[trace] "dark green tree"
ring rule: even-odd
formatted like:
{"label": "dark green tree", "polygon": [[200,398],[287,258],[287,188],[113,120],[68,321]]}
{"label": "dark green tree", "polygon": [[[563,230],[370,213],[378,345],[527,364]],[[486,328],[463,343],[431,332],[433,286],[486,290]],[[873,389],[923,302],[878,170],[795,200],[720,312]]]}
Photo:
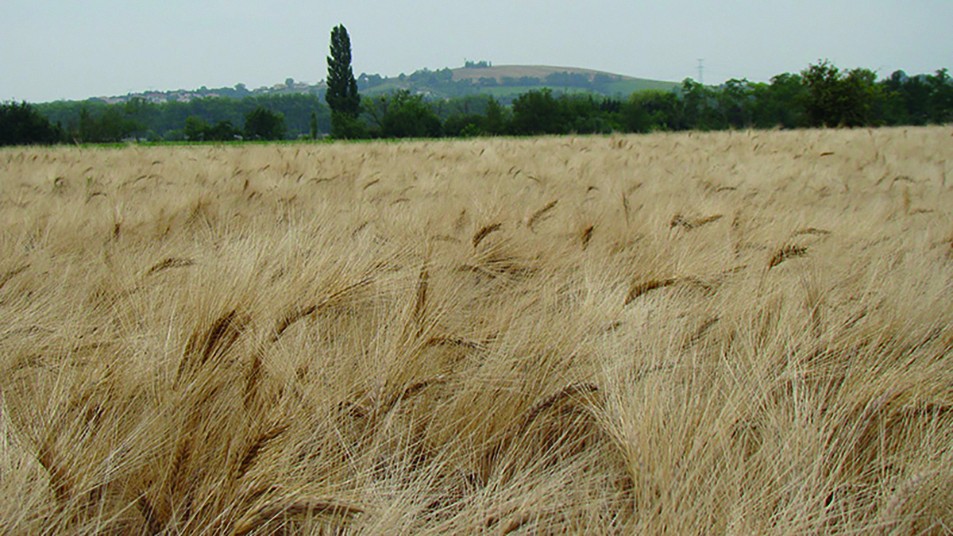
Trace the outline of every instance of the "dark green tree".
{"label": "dark green tree", "polygon": [[400,90],[391,96],[386,106],[386,111],[381,120],[381,135],[388,138],[425,137],[439,137],[442,132],[441,122],[433,110],[425,103],[421,95],[412,95],[406,90]]}
{"label": "dark green tree", "polygon": [[99,118],[100,137],[93,141],[106,142],[119,142],[135,131],[137,127],[125,114],[121,106],[108,106]]}
{"label": "dark green tree", "polygon": [[443,135],[451,137],[466,137],[488,135],[501,135],[508,132],[508,109],[503,107],[494,97],[486,95],[470,95],[434,103],[438,108],[434,110],[444,122]]}
{"label": "dark green tree", "polygon": [[807,89],[805,109],[810,126],[826,126],[830,127],[845,126],[853,127],[867,125],[873,122],[872,112],[877,105],[880,97],[875,81],[876,75],[868,69],[856,69],[849,71],[841,71],[828,61],[824,61],[811,66],[800,74]]}
{"label": "dark green tree", "polygon": [[755,84],[752,89],[752,94],[754,98],[753,109],[753,120],[756,128],[796,128],[806,126],[807,122],[805,108],[807,100],[806,87],[799,74],[783,73],[771,78],[770,84]]}
{"label": "dark green tree", "polygon": [[484,128],[485,117],[478,114],[466,114],[458,113],[448,117],[444,123],[443,128],[444,134],[449,137],[469,137],[483,135],[487,134]]}
{"label": "dark green tree", "polygon": [[934,75],[928,76],[927,82],[931,89],[931,100],[933,111],[933,116],[930,121],[937,123],[948,123],[953,121],[953,79],[950,75],[948,69],[943,68],[936,71]]}
{"label": "dark green tree", "polygon": [[633,93],[623,106],[620,113],[621,117],[621,125],[624,131],[638,133],[647,133],[659,126],[654,122],[647,105],[649,102],[649,91]]}
{"label": "dark green tree", "polygon": [[[132,137],[133,133],[143,128],[138,123],[127,116],[122,105],[109,105],[93,103],[88,108],[85,102],[80,109],[76,137],[77,141],[88,143],[101,143],[118,142],[128,137]],[[89,109],[95,108],[95,113]]]}
{"label": "dark green tree", "polygon": [[330,54],[327,58],[328,73],[327,78],[327,90],[325,98],[332,112],[332,136],[344,138],[356,137],[358,128],[357,119],[360,112],[361,100],[351,64],[352,60],[350,39],[346,29],[343,25],[337,25],[331,32]]}
{"label": "dark green tree", "polygon": [[622,106],[620,113],[621,126],[625,131],[641,133],[657,131],[675,130],[681,128],[682,120],[682,114],[679,97],[675,92],[656,90],[644,90],[632,94],[628,100]]}
{"label": "dark green tree", "polygon": [[895,125],[908,124],[910,119],[905,100],[904,87],[908,79],[906,73],[901,70],[893,72],[888,78],[883,80],[878,83],[884,98],[884,107],[883,111],[884,123],[888,125]]}
{"label": "dark green tree", "polygon": [[702,130],[714,130],[723,129],[727,127],[723,114],[719,111],[718,100],[718,93],[715,89],[697,82],[687,77],[683,82],[680,91],[683,108],[685,124],[683,128]]}
{"label": "dark green tree", "polygon": [[77,130],[76,135],[77,141],[84,142],[90,141],[95,134],[95,127],[94,120],[88,108],[83,104],[79,112]]}
{"label": "dark green tree", "polygon": [[234,127],[230,120],[217,121],[213,126],[200,117],[196,116],[189,116],[185,122],[184,134],[189,141],[233,141],[241,135],[240,131]]}
{"label": "dark green tree", "polygon": [[0,146],[7,145],[51,144],[62,140],[63,136],[61,129],[54,125],[29,104],[24,102],[20,104],[12,103],[0,105]]}
{"label": "dark green tree", "polygon": [[184,129],[184,133],[187,140],[192,141],[205,141],[209,130],[210,126],[205,120],[197,116],[190,116],[186,118]]}
{"label": "dark green tree", "polygon": [[609,133],[622,129],[614,113],[609,110],[615,106],[602,99],[597,99],[591,94],[564,94],[559,97],[560,114],[564,122],[563,131],[582,134]]}
{"label": "dark green tree", "polygon": [[808,91],[805,108],[809,124],[813,126],[838,126],[842,120],[840,88],[841,75],[839,69],[828,61],[824,60],[817,64],[813,64],[801,73],[803,81]]}
{"label": "dark green tree", "polygon": [[123,112],[128,122],[127,126],[132,130],[128,133],[138,140],[144,138],[154,138],[156,133],[149,128],[150,124],[154,123],[158,115],[158,109],[156,105],[145,100],[139,97],[135,97],[127,101],[123,106]]}
{"label": "dark green tree", "polygon": [[235,128],[231,121],[225,120],[223,121],[219,121],[208,129],[206,139],[216,141],[233,141],[237,139],[241,136],[241,132]]}
{"label": "dark green tree", "polygon": [[494,98],[489,97],[485,114],[485,121],[482,127],[486,133],[492,135],[501,135],[507,132],[510,119],[508,114],[509,110],[505,108]]}
{"label": "dark green tree", "polygon": [[754,85],[745,79],[729,79],[722,85],[717,93],[717,101],[718,109],[722,117],[720,122],[730,128],[738,129],[751,127],[753,122]]}
{"label": "dark green tree", "polygon": [[878,125],[882,123],[879,117],[883,102],[882,88],[876,84],[876,73],[869,69],[863,68],[856,68],[847,72],[843,82],[844,86],[843,90],[844,116],[842,123],[847,126],[861,126]]}
{"label": "dark green tree", "polygon": [[261,106],[259,106],[246,114],[245,120],[245,134],[246,138],[254,140],[278,140],[284,138],[286,132],[284,115],[279,112],[273,112]]}
{"label": "dark green tree", "polygon": [[521,135],[550,134],[559,134],[566,133],[568,128],[567,122],[564,116],[564,109],[553,95],[549,87],[541,90],[532,90],[521,95],[513,101],[512,110],[513,115],[511,124],[513,133]]}

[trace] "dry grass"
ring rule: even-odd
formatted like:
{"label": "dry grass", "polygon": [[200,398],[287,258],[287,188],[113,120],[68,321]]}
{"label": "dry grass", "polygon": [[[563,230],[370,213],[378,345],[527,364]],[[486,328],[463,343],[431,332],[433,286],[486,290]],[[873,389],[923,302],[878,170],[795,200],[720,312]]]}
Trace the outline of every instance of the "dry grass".
{"label": "dry grass", "polygon": [[95,149],[18,149],[0,153],[0,532],[20,534],[523,533],[949,533],[953,528],[953,205],[951,128],[736,133],[332,145]]}

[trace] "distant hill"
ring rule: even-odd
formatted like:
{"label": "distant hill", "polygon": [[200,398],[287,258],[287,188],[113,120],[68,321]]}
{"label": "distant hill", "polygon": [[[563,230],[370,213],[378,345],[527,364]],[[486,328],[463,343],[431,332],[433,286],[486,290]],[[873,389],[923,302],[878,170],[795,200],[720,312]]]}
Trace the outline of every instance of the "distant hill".
{"label": "distant hill", "polygon": [[508,65],[494,66],[484,62],[476,63],[468,62],[466,67],[433,71],[426,69],[419,70],[409,75],[401,75],[397,77],[384,77],[363,74],[358,78],[359,90],[368,95],[381,94],[403,89],[435,99],[484,94],[491,95],[507,103],[526,91],[547,87],[558,93],[592,93],[613,97],[626,97],[633,92],[645,90],[657,90],[668,91],[678,86],[678,83],[638,78],[583,68],[530,65]]}
{"label": "distant hill", "polygon": [[[638,78],[583,68],[528,65],[510,65],[494,66],[484,62],[467,62],[467,66],[454,69],[446,68],[437,70],[421,69],[409,75],[403,74],[393,77],[362,73],[357,79],[360,92],[365,95],[374,96],[404,90],[436,100],[475,95],[492,95],[506,105],[521,94],[534,89],[550,88],[556,93],[591,93],[611,97],[624,98],[637,91],[648,90],[668,91],[678,86],[678,83]],[[290,78],[282,83],[251,89],[240,83],[232,87],[194,89],[138,92],[121,96],[99,97],[93,99],[110,104],[123,103],[135,98],[140,98],[153,103],[184,102],[202,98],[217,97],[240,99],[251,96],[262,96],[308,94],[322,95],[326,89],[325,83],[307,84]]]}
{"label": "distant hill", "polygon": [[622,81],[639,82],[654,89],[670,89],[677,85],[676,83],[638,78],[601,71],[581,68],[532,65],[509,65],[495,66],[490,65],[486,66],[474,66],[452,69],[454,80],[466,80],[477,81],[482,78],[493,77],[500,83],[506,78],[519,78],[530,77],[543,80],[552,75],[566,74],[584,76],[591,82],[603,77],[608,77],[615,81]]}

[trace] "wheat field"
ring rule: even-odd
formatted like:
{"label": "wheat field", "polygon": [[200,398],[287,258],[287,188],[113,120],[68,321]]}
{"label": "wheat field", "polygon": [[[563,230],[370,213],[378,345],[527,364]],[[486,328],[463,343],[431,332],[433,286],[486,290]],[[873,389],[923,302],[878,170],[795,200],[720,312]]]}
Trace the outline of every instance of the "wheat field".
{"label": "wheat field", "polygon": [[7,149],[0,152],[0,530],[4,534],[643,534],[953,533],[953,127],[910,129],[746,132],[387,143],[164,147]]}

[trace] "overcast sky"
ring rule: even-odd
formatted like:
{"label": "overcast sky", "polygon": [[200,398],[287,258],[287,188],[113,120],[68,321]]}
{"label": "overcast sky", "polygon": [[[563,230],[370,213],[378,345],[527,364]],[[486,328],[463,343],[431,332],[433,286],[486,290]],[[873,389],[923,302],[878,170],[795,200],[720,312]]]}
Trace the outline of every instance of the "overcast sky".
{"label": "overcast sky", "polygon": [[203,0],[4,0],[0,25],[0,101],[23,100],[34,102],[125,94],[129,92],[231,86],[241,82],[252,88],[293,79],[313,83],[325,78],[330,29],[343,22],[352,38],[354,72],[392,76],[425,68],[461,67],[465,59],[492,61],[495,65],[530,64],[593,68],[638,77],[674,81],[698,76],[698,59],[704,59],[704,83],[718,83],[732,77],[763,81],[780,72],[796,72],[825,57],[840,67],[868,67],[883,77],[900,68],[913,75],[953,66],[953,0],[787,0],[651,1],[591,0],[584,2],[529,0],[492,0],[480,2],[425,1]]}

